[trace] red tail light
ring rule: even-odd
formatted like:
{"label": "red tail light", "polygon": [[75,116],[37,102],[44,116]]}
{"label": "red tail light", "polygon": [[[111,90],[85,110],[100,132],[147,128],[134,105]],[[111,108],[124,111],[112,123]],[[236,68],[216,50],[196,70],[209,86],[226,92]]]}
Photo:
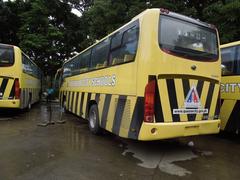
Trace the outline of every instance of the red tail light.
{"label": "red tail light", "polygon": [[145,88],[145,95],[144,112],[144,122],[146,122],[153,123],[154,121],[154,107],[155,97],[155,93],[156,81],[152,80],[154,81],[150,81]]}
{"label": "red tail light", "polygon": [[15,84],[15,99],[20,99],[21,92],[19,79],[15,79],[14,86]]}

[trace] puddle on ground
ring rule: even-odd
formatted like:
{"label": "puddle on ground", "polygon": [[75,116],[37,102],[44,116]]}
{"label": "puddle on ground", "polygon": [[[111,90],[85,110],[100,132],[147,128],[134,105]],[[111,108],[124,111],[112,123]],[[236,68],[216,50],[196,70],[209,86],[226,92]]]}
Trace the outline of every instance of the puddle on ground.
{"label": "puddle on ground", "polygon": [[200,157],[198,156],[211,156],[213,152],[205,151],[196,151],[199,153],[193,153],[192,148],[188,146],[185,146],[177,144],[173,146],[167,147],[165,147],[169,145],[165,144],[162,146],[160,146],[156,144],[145,145],[141,143],[137,143],[135,144],[129,143],[126,148],[128,148],[121,154],[125,156],[128,154],[133,154],[131,155],[142,162],[137,164],[137,165],[145,168],[150,168],[152,169],[159,168],[161,171],[171,175],[181,176],[185,176],[193,173],[189,170],[184,168],[174,163],[178,162],[190,160]]}

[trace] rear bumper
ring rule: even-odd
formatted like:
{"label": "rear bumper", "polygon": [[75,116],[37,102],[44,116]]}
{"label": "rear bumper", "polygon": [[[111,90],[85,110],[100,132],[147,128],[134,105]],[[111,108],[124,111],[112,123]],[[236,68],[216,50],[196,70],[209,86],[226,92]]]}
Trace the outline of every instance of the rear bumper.
{"label": "rear bumper", "polygon": [[0,100],[0,108],[20,108],[20,100]]}
{"label": "rear bumper", "polygon": [[173,138],[190,136],[208,134],[214,134],[219,133],[220,127],[220,121],[219,119],[217,120],[206,120],[200,121],[184,122],[164,123],[143,123],[139,133],[138,139],[141,140],[145,141],[150,140],[156,140]]}

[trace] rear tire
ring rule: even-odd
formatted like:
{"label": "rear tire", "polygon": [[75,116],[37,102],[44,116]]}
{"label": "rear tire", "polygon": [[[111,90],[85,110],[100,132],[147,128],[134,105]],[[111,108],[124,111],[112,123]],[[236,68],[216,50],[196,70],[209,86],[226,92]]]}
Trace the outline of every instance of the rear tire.
{"label": "rear tire", "polygon": [[89,128],[92,133],[96,135],[101,133],[101,129],[102,130],[100,126],[99,125],[99,117],[98,108],[96,104],[95,104],[91,105],[91,106],[89,110],[88,116],[89,120]]}

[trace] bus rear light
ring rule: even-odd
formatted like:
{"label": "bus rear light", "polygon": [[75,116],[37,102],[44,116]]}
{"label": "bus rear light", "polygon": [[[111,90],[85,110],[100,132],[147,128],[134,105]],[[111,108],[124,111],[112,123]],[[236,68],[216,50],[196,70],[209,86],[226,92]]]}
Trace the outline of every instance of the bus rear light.
{"label": "bus rear light", "polygon": [[14,88],[15,92],[15,99],[20,99],[21,91],[19,79],[15,79],[14,85],[15,87],[14,86],[15,90]]}
{"label": "bus rear light", "polygon": [[154,121],[154,107],[155,97],[156,81],[154,80],[152,81],[150,81],[145,88],[145,94],[144,111],[144,122],[153,123]]}

